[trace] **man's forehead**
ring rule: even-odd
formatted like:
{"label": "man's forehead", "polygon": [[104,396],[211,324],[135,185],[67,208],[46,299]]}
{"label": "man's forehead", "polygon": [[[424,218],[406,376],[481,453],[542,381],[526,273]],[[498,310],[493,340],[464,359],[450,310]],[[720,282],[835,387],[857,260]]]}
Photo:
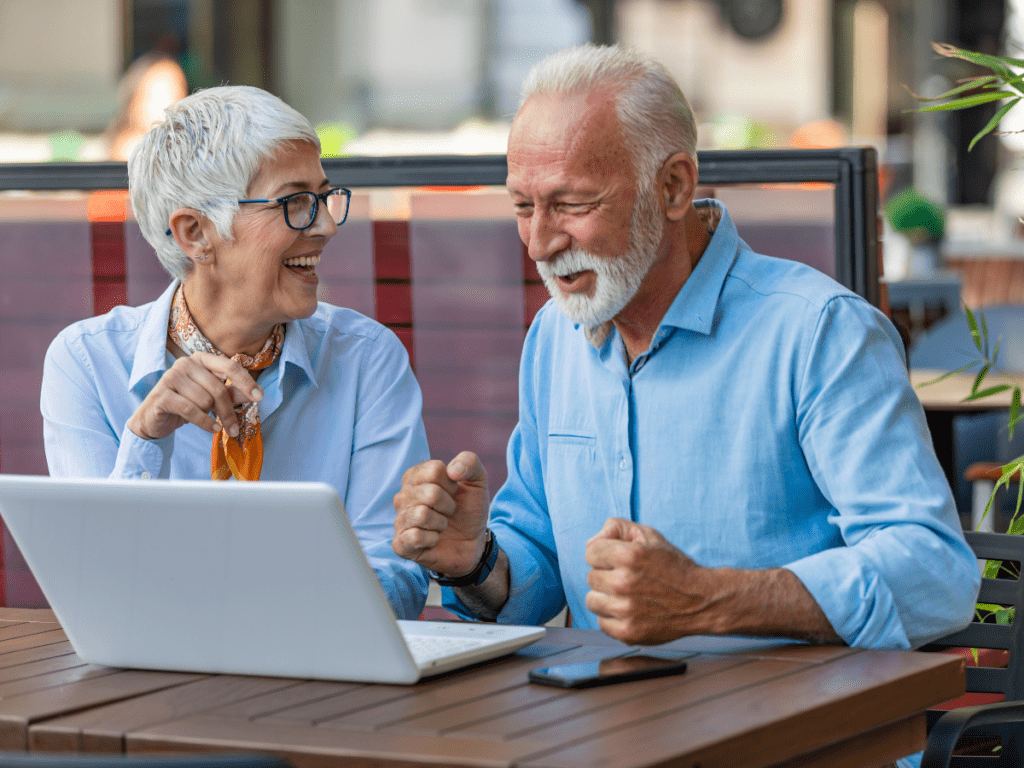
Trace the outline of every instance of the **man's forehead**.
{"label": "man's forehead", "polygon": [[561,139],[570,141],[581,133],[600,125],[610,118],[615,118],[614,103],[609,94],[593,91],[585,93],[563,94],[541,94],[530,97],[515,116],[510,136],[510,143],[529,138],[552,141]]}
{"label": "man's forehead", "polygon": [[524,174],[536,180],[538,172],[544,177],[568,175],[577,179],[590,177],[596,180],[633,172],[623,141],[613,101],[609,94],[592,92],[587,94],[560,95],[548,94],[531,97],[517,115],[510,133],[508,149],[509,186],[513,188]]}

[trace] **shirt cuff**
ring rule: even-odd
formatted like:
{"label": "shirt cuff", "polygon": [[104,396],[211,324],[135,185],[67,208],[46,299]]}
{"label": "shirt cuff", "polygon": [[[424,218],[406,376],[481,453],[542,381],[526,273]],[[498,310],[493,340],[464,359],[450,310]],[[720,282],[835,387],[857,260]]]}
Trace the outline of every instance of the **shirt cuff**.
{"label": "shirt cuff", "polygon": [[911,645],[899,616],[895,599],[892,592],[880,575],[866,564],[852,547],[838,547],[814,554],[785,566],[799,578],[822,610],[838,635],[851,647],[882,649],[909,649]]}
{"label": "shirt cuff", "polygon": [[174,433],[157,440],[147,440],[136,435],[126,425],[122,434],[114,467],[110,479],[140,479],[165,478],[169,475],[164,469],[173,450],[174,440]]}
{"label": "shirt cuff", "polygon": [[[492,531],[497,545],[503,549],[508,557],[510,586],[509,598],[495,619],[498,623],[524,625],[540,625],[557,615],[564,605],[564,596],[560,583],[545,583],[543,576],[545,570],[522,540],[502,526],[492,525]],[[463,618],[471,620],[480,620],[457,597],[452,588],[444,587],[442,591],[442,606]]]}
{"label": "shirt cuff", "polygon": [[414,562],[400,557],[394,553],[390,540],[377,542],[363,549],[388,600],[398,619],[416,620],[420,617],[426,602],[429,580],[423,568]]}

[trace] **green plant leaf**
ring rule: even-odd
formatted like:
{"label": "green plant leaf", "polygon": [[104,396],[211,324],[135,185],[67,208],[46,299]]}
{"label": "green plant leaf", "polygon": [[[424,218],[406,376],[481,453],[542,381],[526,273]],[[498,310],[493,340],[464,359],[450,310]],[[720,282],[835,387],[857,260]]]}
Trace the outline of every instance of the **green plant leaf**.
{"label": "green plant leaf", "polygon": [[996,578],[1001,567],[1001,561],[997,560],[987,560],[983,574],[983,578],[993,579]]}
{"label": "green plant leaf", "polygon": [[979,140],[996,128],[1005,115],[1023,98],[1019,96],[1001,107],[987,124],[977,133],[969,144],[968,151],[970,151]]}
{"label": "green plant leaf", "polygon": [[1011,625],[1013,622],[1015,610],[1013,607],[1008,607],[1000,610],[995,613],[995,619],[997,624],[1002,625]]}
{"label": "green plant leaf", "polygon": [[964,97],[942,104],[918,108],[917,112],[927,112],[959,110],[1016,96],[1013,92],[1007,91],[997,91]]}
{"label": "green plant leaf", "polygon": [[989,353],[989,348],[987,326],[985,316],[983,312],[979,312],[978,315],[980,322],[982,334],[983,352],[987,360]]}
{"label": "green plant leaf", "polygon": [[984,353],[978,326],[973,312],[965,305],[964,309],[967,317],[974,343],[979,352]]}
{"label": "green plant leaf", "polygon": [[962,402],[968,402],[980,399],[1009,390],[1013,387],[1008,384],[1003,384],[991,387],[972,394],[965,398]]}
{"label": "green plant leaf", "polygon": [[1013,458],[1001,466],[1001,480],[1008,479],[1016,472],[1024,466],[1024,455]]}
{"label": "green plant leaf", "polygon": [[996,88],[1004,86],[1008,86],[1013,87],[1019,90],[1022,83],[1024,83],[1024,75],[1020,75],[1009,79],[997,78],[997,83],[983,85],[982,88]]}
{"label": "green plant leaf", "polygon": [[1018,495],[1016,503],[1014,515],[1011,523],[1019,517],[1022,505],[1024,501],[1024,483],[1018,482]]}
{"label": "green plant leaf", "polygon": [[919,388],[935,384],[975,366],[982,362],[979,360],[967,364],[953,371],[950,371],[934,379],[918,384],[916,388]]}
{"label": "green plant leaf", "polygon": [[1012,397],[1008,422],[1009,438],[1012,441],[1015,427],[1020,418],[1021,394],[1021,388],[1015,385]]}
{"label": "green plant leaf", "polygon": [[[985,616],[993,614],[1000,610],[1002,610],[1004,606],[997,604],[979,602],[976,605],[976,614],[980,620],[985,617],[980,615],[981,610],[985,612]],[[997,564],[1001,561],[989,561]]]}
{"label": "green plant leaf", "polygon": [[962,59],[989,69],[1003,81],[998,87],[1005,84],[1024,94],[1024,88],[1021,84],[1021,79],[1009,67],[1014,66],[1024,66],[1024,59],[994,56],[958,48],[947,44],[939,44],[932,42],[932,48],[942,56]]}
{"label": "green plant leaf", "polygon": [[976,376],[972,385],[971,391],[971,395],[976,394],[981,383],[991,367],[990,363],[983,366]]}
{"label": "green plant leaf", "polygon": [[924,97],[915,93],[908,88],[906,89],[916,100],[927,102],[939,101],[950,98],[962,93],[984,87],[997,88],[1003,87],[1005,81],[1000,77],[993,75],[987,75],[968,78],[959,85],[940,95],[933,97]]}
{"label": "green plant leaf", "polygon": [[991,61],[1001,66],[1024,66],[1024,59],[1019,59],[1007,57],[999,57],[966,50],[949,44],[932,42],[932,47],[935,52],[945,57],[958,58],[986,66],[992,66]]}

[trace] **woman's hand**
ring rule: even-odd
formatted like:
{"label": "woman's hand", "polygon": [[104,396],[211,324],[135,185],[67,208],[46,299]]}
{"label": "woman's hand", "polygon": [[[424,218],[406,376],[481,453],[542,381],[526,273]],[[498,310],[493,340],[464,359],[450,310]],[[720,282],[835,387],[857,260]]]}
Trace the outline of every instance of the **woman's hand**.
{"label": "woman's hand", "polygon": [[[153,440],[166,437],[185,423],[192,423],[211,433],[217,433],[222,425],[232,437],[237,436],[239,428],[234,408],[237,404],[261,401],[263,393],[247,370],[237,362],[229,358],[209,353],[198,352],[189,356],[178,358],[140,405],[128,422],[129,429],[143,439]],[[211,411],[220,419],[221,425],[210,415]]]}

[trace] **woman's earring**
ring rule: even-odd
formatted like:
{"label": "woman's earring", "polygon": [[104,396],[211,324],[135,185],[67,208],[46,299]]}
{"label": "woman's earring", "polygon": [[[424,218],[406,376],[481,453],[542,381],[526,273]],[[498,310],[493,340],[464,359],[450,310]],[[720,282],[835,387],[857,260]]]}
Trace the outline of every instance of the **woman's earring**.
{"label": "woman's earring", "polygon": [[197,261],[205,261],[208,257],[208,253],[204,252],[195,257]]}

